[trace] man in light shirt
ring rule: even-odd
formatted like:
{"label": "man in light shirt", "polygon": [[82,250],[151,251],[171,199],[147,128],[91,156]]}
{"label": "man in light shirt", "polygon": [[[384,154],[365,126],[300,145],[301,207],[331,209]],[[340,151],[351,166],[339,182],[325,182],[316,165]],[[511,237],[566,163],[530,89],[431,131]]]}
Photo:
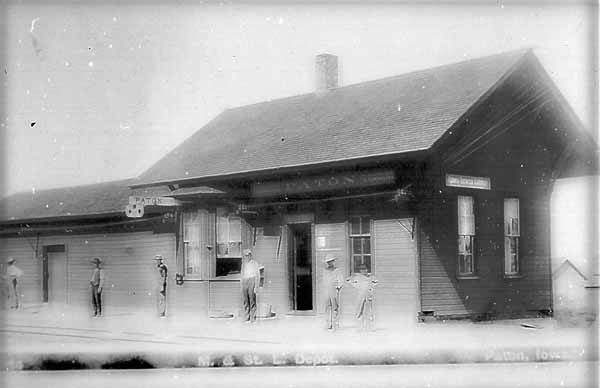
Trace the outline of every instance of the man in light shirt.
{"label": "man in light shirt", "polygon": [[101,267],[102,262],[100,258],[96,257],[91,261],[95,266],[90,280],[90,284],[92,295],[92,304],[94,312],[94,316],[102,316],[102,300],[101,296],[104,285],[104,271]]}
{"label": "man in light shirt", "polygon": [[326,267],[323,272],[323,283],[325,288],[326,308],[329,312],[327,324],[328,324],[328,330],[335,330],[339,328],[340,306],[340,292],[344,282],[343,276],[340,270],[335,265],[336,258],[332,254],[328,254],[325,259]]}
{"label": "man in light shirt", "polygon": [[256,292],[259,285],[260,275],[260,271],[258,263],[253,258],[251,250],[245,249],[243,252],[244,259],[243,260],[241,272],[241,278],[242,298],[245,315],[245,322],[256,322]]}
{"label": "man in light shirt", "polygon": [[18,309],[20,300],[19,289],[18,282],[19,284],[19,279],[23,276],[23,272],[20,268],[15,265],[16,261],[13,257],[9,257],[7,261],[8,265],[6,272],[6,277],[9,283],[9,298],[12,302],[10,308],[13,309]]}

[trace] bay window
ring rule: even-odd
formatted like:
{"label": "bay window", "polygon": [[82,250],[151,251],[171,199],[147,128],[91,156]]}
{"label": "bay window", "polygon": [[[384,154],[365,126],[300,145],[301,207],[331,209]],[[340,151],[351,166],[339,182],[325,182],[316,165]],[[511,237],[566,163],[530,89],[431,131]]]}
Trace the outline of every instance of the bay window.
{"label": "bay window", "polygon": [[226,276],[240,273],[241,269],[242,255],[242,221],[241,217],[229,213],[227,209],[223,208],[217,208],[217,217],[216,230],[217,242],[216,261],[215,276],[218,277]]}

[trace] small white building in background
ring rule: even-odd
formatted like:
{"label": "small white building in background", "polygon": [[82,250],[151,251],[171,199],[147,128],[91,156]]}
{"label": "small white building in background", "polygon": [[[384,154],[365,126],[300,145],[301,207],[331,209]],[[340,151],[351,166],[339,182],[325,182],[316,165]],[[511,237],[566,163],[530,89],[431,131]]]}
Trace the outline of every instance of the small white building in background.
{"label": "small white building in background", "polygon": [[553,272],[553,305],[556,316],[573,315],[581,315],[589,320],[593,320],[598,310],[597,306],[598,300],[597,289],[598,291],[598,275],[587,276],[575,265],[569,259],[565,259]]}

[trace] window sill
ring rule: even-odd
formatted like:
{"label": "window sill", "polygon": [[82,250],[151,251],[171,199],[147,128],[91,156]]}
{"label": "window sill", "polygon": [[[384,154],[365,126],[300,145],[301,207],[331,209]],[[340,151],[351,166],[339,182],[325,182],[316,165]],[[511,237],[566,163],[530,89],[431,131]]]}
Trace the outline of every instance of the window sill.
{"label": "window sill", "polygon": [[521,274],[517,274],[511,275],[505,274],[504,277],[504,279],[520,279],[525,277],[525,275]]}
{"label": "window sill", "polygon": [[458,280],[479,280],[480,278],[479,276],[473,275],[458,275],[456,276]]}

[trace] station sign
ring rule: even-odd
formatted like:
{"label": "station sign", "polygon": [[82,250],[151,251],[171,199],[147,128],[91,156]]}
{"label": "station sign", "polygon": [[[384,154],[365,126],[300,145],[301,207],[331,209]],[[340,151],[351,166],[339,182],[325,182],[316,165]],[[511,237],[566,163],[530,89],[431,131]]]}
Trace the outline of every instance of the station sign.
{"label": "station sign", "polygon": [[457,187],[488,190],[491,190],[491,178],[487,177],[468,176],[451,174],[446,174],[446,186],[451,187]]}
{"label": "station sign", "polygon": [[325,175],[317,175],[272,181],[259,182],[252,184],[252,194],[256,197],[278,195],[295,194],[324,191],[352,188],[357,188],[383,185],[395,183],[395,175],[393,170],[368,170],[362,171],[343,172]]}
{"label": "station sign", "polygon": [[139,218],[143,217],[144,213],[144,208],[148,206],[168,206],[166,207],[180,206],[182,203],[174,198],[168,197],[154,197],[150,196],[146,197],[138,196],[129,196],[129,204],[126,206],[125,211],[127,217],[134,218]]}

